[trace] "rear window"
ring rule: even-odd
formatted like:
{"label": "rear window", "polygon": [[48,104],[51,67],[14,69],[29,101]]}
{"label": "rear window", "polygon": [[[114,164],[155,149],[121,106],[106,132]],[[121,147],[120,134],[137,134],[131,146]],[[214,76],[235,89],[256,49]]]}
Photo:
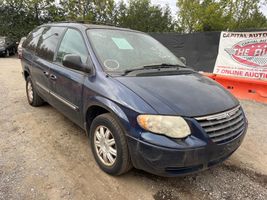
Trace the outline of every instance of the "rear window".
{"label": "rear window", "polygon": [[23,47],[26,48],[26,49],[34,52],[36,49],[39,39],[41,35],[44,30],[44,27],[41,27],[37,28],[30,33],[27,38],[23,43]]}
{"label": "rear window", "polygon": [[47,27],[43,32],[43,33],[39,40],[36,52],[37,55],[42,58],[49,61],[53,61],[54,55],[60,38],[65,29],[66,28],[60,27]]}

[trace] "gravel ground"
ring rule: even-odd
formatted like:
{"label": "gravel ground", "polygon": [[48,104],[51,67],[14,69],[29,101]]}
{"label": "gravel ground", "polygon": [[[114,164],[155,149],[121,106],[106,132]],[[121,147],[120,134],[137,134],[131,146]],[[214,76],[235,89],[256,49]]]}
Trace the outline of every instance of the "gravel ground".
{"label": "gravel ground", "polygon": [[193,175],[176,178],[164,178],[152,175],[135,169],[125,175],[118,177],[112,177],[102,172],[96,164],[91,153],[84,131],[71,122],[49,105],[38,108],[34,108],[28,105],[25,93],[25,83],[21,75],[20,61],[14,57],[12,58],[0,58],[0,182],[0,200],[15,199],[36,199],[40,200],[45,199],[124,199],[187,200],[232,199],[236,200],[267,199],[267,126],[266,122],[267,112],[267,105],[249,101],[241,101],[249,121],[249,127],[247,135],[241,147],[225,162],[211,169]]}

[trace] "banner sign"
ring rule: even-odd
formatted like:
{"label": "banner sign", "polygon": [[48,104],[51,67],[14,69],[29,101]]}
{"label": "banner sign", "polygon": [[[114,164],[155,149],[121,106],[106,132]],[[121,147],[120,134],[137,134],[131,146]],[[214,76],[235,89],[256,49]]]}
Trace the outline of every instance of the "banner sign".
{"label": "banner sign", "polygon": [[213,73],[222,75],[242,77],[258,79],[263,79],[267,80],[267,31],[263,32],[221,32],[218,54]]}

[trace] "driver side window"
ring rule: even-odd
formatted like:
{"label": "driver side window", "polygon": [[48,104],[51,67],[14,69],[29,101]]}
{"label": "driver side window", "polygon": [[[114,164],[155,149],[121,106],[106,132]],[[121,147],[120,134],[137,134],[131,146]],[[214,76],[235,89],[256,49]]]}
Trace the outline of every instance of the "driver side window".
{"label": "driver side window", "polygon": [[82,35],[76,30],[72,29],[68,29],[65,34],[62,40],[57,54],[56,61],[62,63],[62,61],[65,55],[70,54],[75,54],[80,56],[83,63],[85,64],[89,55],[84,42]]}

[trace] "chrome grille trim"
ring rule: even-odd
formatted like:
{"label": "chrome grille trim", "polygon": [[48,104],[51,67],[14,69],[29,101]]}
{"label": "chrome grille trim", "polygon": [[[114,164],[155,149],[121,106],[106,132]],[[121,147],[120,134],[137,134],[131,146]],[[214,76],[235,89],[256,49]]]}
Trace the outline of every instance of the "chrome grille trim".
{"label": "chrome grille trim", "polygon": [[236,114],[236,115],[234,115],[228,118],[223,119],[219,121],[215,120],[217,121],[211,121],[213,122],[208,121],[206,122],[202,122],[202,125],[203,127],[208,126],[219,124],[224,122],[228,122],[228,121],[233,119],[237,117],[235,116],[238,115],[239,117],[242,113],[240,109]]}
{"label": "chrome grille trim", "polygon": [[237,124],[243,120],[243,117],[241,116],[238,117],[233,119],[234,120],[229,120],[228,122],[224,122],[224,123],[218,125],[205,128],[205,130],[207,133],[210,132],[216,131],[226,128],[230,126],[233,126]]}
{"label": "chrome grille trim", "polygon": [[231,116],[236,113],[236,110],[237,112],[240,108],[240,105],[236,107],[231,110],[223,112],[218,114],[210,115],[202,117],[200,117],[194,118],[197,120],[207,120],[220,119],[224,118],[229,114]]}
{"label": "chrome grille trim", "polygon": [[242,111],[240,106],[238,106],[228,111],[223,112],[218,114],[200,117],[195,118],[208,135],[214,143],[221,143],[226,142],[237,137],[244,131],[245,125],[245,119]]}

